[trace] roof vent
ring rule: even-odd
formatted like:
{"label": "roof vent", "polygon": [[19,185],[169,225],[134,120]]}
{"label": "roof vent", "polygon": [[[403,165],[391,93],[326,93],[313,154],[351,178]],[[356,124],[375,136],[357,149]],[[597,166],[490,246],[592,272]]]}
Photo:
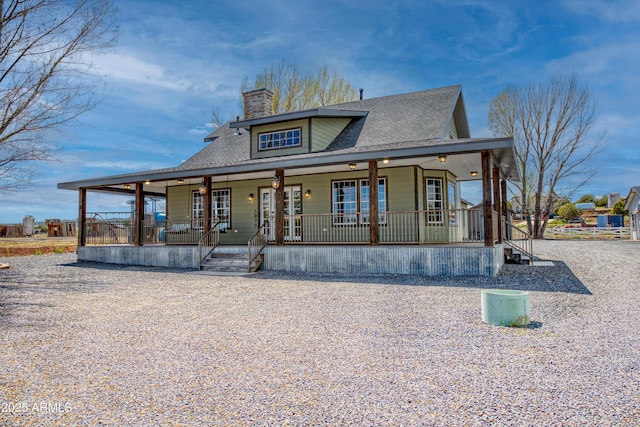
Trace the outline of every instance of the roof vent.
{"label": "roof vent", "polygon": [[360,98],[358,99],[363,100],[363,95],[364,89],[362,88],[359,89],[360,97]]}

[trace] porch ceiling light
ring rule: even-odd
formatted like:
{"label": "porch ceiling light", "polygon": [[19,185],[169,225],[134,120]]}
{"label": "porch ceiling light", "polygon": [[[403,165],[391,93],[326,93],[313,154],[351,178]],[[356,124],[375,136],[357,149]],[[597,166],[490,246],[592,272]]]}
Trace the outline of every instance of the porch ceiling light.
{"label": "porch ceiling light", "polygon": [[438,161],[442,163],[446,162],[447,158],[447,156],[445,155],[441,155],[437,158],[440,160]]}
{"label": "porch ceiling light", "polygon": [[478,172],[476,171],[471,171],[470,173],[472,177],[473,177],[477,176]]}
{"label": "porch ceiling light", "polygon": [[305,193],[305,198],[310,199],[311,197],[311,190],[309,189],[307,189]]}
{"label": "porch ceiling light", "polygon": [[391,161],[387,158],[384,158],[382,161],[383,164],[387,164]]}
{"label": "porch ceiling light", "polygon": [[178,179],[177,182],[179,184],[184,184],[184,179]]}
{"label": "porch ceiling light", "polygon": [[198,190],[201,195],[205,195],[207,191],[207,188],[205,184],[203,183],[199,185]]}
{"label": "porch ceiling light", "polygon": [[357,164],[354,163],[350,163],[349,165],[349,169],[351,170],[355,170],[357,168]]}
{"label": "porch ceiling light", "polygon": [[124,184],[124,188],[128,190],[132,187],[131,186],[130,184]]}
{"label": "porch ceiling light", "polygon": [[271,185],[273,189],[278,189],[280,186],[280,178],[279,176],[275,176],[272,178]]}
{"label": "porch ceiling light", "polygon": [[248,200],[249,202],[253,202],[254,200],[254,194],[252,193],[251,192],[248,196]]}
{"label": "porch ceiling light", "polygon": [[148,185],[151,184],[151,181],[149,180],[146,180],[145,179],[144,184]]}

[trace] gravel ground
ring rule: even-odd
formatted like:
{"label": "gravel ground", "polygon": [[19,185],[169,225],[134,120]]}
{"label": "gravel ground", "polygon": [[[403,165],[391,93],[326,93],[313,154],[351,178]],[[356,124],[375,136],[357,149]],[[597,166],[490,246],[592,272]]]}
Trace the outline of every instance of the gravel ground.
{"label": "gravel ground", "polygon": [[[391,276],[279,275],[265,272],[243,277],[197,275],[182,270],[125,268],[89,263],[77,263],[73,254],[2,258],[12,269],[0,271],[0,425],[234,425],[625,426],[640,425],[640,244],[626,241],[536,241],[533,248],[540,258],[554,261],[554,266],[506,266],[498,278],[435,278]],[[480,290],[486,288],[530,289],[532,324],[526,328],[495,327],[480,322]]]}

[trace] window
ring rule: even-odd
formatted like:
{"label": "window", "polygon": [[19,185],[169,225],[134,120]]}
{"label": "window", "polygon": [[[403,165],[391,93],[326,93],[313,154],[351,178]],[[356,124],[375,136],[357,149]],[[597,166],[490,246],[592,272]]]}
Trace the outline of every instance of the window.
{"label": "window", "polygon": [[291,147],[300,146],[301,144],[301,132],[300,127],[296,129],[291,129],[282,131],[263,133],[259,134],[258,138],[259,140],[259,150],[266,150]]}
{"label": "window", "polygon": [[447,197],[448,205],[447,207],[449,211],[449,225],[456,225],[456,212],[457,214],[456,207],[457,209],[456,202],[456,185],[452,182],[448,182],[447,189]]}
{"label": "window", "polygon": [[[332,185],[332,203],[333,225],[364,225],[369,224],[369,179],[363,179],[361,180],[335,181]],[[386,178],[380,178],[378,182],[378,197],[379,223],[386,223],[386,215],[382,214],[386,211]]]}
{"label": "window", "polygon": [[332,207],[333,219],[333,225],[340,225],[357,224],[357,191],[356,180],[350,181],[341,181],[333,183]]}
{"label": "window", "polygon": [[[365,179],[360,181],[360,189],[361,211],[362,214],[361,223],[365,224],[369,224],[369,180]],[[379,224],[383,224],[386,223],[386,215],[383,214],[386,212],[386,180],[383,178],[379,178],[378,183],[378,202]]]}
{"label": "window", "polygon": [[[230,189],[218,189],[216,190],[212,190],[212,207],[211,218],[213,222],[220,220],[220,229],[223,231],[230,227]],[[202,227],[202,220],[204,217],[204,196],[197,191],[193,191],[193,219],[198,221],[193,225],[195,226]]]}
{"label": "window", "polygon": [[442,179],[427,178],[426,183],[426,200],[427,220],[427,224],[443,224],[443,202],[442,183]]}
{"label": "window", "polygon": [[230,189],[212,190],[212,213],[211,217],[213,221],[220,220],[220,230],[223,231],[230,227]]}

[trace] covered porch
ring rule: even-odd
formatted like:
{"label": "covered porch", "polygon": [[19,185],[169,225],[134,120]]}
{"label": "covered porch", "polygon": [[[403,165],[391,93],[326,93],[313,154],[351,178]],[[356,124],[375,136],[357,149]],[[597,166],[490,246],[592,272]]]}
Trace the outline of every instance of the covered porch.
{"label": "covered porch", "polygon": [[[260,256],[263,269],[296,272],[338,272],[445,275],[495,275],[504,261],[504,245],[528,239],[508,223],[507,180],[518,179],[511,140],[474,140],[433,146],[336,155],[312,156],[300,160],[284,158],[209,170],[187,171],[178,169],[124,176],[73,188],[79,191],[79,260],[173,267],[200,268],[206,259],[233,246],[245,246],[249,264]],[[132,213],[119,216],[86,211],[87,192],[104,191],[135,196]],[[472,208],[461,206],[458,183],[467,180],[481,180],[483,202]],[[145,214],[145,197],[166,197],[167,209],[165,216]],[[350,200],[348,190],[357,194]]]}

